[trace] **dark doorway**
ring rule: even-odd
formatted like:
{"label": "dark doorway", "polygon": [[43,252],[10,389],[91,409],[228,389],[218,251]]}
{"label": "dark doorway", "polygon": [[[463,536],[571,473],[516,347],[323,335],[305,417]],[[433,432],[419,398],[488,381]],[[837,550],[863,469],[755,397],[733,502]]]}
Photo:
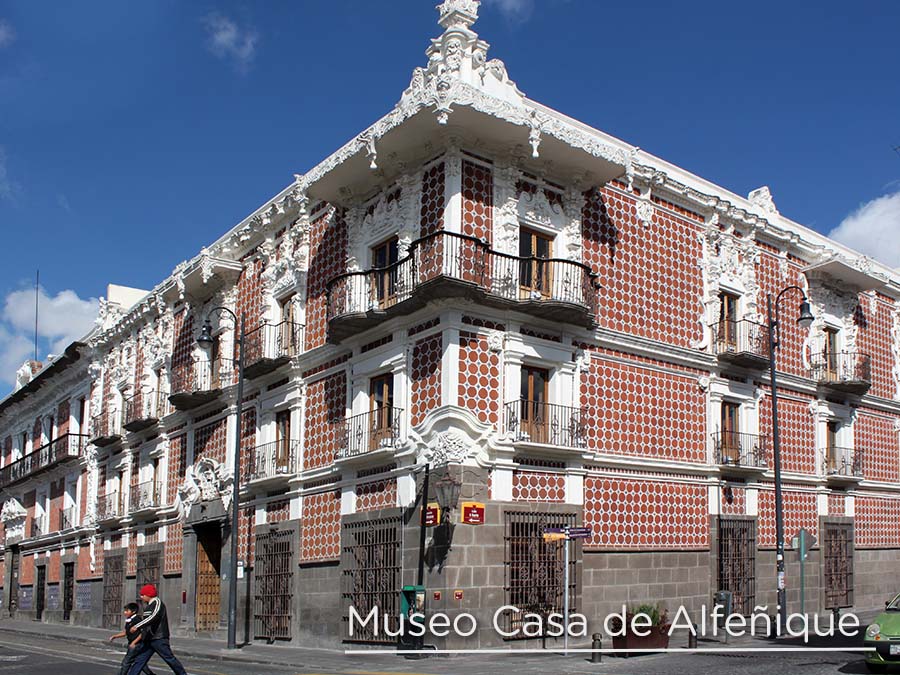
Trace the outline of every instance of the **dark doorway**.
{"label": "dark doorway", "polygon": [[75,566],[74,562],[63,564],[63,571],[64,575],[63,582],[63,620],[68,622],[71,618],[71,614],[74,606],[74,588]]}
{"label": "dark doorway", "polygon": [[14,616],[18,606],[19,574],[19,567],[20,557],[18,547],[12,547],[10,550],[10,584],[8,596],[8,609],[10,617]]}
{"label": "dark doorway", "polygon": [[197,536],[196,569],[196,630],[201,631],[213,631],[219,628],[220,620],[221,566],[222,533],[220,525],[216,524],[197,526],[195,530]]}
{"label": "dark doorway", "polygon": [[35,604],[36,620],[41,622],[45,604],[46,580],[46,566],[37,566],[36,571],[35,596]]}

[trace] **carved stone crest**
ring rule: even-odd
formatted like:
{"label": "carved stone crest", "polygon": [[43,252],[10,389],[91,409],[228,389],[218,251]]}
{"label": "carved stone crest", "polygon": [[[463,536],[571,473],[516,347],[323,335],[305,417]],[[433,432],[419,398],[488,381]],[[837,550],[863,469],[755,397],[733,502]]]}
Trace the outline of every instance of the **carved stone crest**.
{"label": "carved stone crest", "polygon": [[438,466],[452,462],[458,463],[464,461],[467,457],[469,453],[469,441],[466,435],[462,432],[453,428],[440,432],[436,435],[434,443],[434,449],[431,460],[433,464]]}

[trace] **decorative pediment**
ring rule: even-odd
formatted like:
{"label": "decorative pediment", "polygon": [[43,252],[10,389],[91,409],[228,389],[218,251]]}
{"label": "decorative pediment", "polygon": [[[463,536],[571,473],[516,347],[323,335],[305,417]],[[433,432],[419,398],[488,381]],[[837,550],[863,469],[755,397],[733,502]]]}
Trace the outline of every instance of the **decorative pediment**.
{"label": "decorative pediment", "polygon": [[489,453],[494,444],[494,427],[481,422],[470,410],[456,406],[444,406],[430,411],[421,423],[410,430],[408,444],[416,451],[418,463],[429,463],[433,466],[441,466],[449,463],[462,464],[485,464]]}
{"label": "decorative pediment", "polygon": [[561,230],[565,225],[565,215],[560,205],[551,203],[544,190],[538,189],[532,192],[524,191],[520,194],[518,201],[518,209],[520,220],[545,227]]}
{"label": "decorative pediment", "polygon": [[231,471],[223,464],[211,458],[205,458],[200,459],[187,469],[185,479],[178,492],[181,516],[184,520],[189,516],[191,507],[202,502],[221,500],[224,508],[227,512],[233,493],[233,476]]}

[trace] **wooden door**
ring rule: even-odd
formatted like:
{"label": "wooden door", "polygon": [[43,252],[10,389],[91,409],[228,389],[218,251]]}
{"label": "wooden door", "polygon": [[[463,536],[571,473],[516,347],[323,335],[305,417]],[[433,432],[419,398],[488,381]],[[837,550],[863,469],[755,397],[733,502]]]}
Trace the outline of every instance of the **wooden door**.
{"label": "wooden door", "polygon": [[824,365],[829,380],[833,380],[837,378],[839,364],[838,363],[839,359],[838,338],[838,330],[827,326],[824,330],[825,339],[824,348]]}
{"label": "wooden door", "polygon": [[283,473],[288,472],[292,465],[291,458],[291,410],[284,410],[276,413],[276,442],[275,465],[276,473]]}
{"label": "wooden door", "polygon": [[534,296],[547,297],[551,295],[552,274],[549,260],[552,256],[552,240],[549,236],[523,227],[520,232],[519,255],[522,259],[520,265],[520,287],[522,297],[527,299]]}
{"label": "wooden door", "polygon": [[395,237],[372,248],[372,267],[375,271],[372,278],[374,298],[380,308],[388,307],[396,302],[396,277],[397,271],[396,264],[399,258],[398,238]]}
{"label": "wooden door", "polygon": [[841,458],[839,455],[840,451],[838,448],[837,438],[840,427],[839,423],[835,421],[828,421],[826,431],[826,468],[828,474],[839,473],[841,468]]}
{"label": "wooden door", "polygon": [[370,411],[371,415],[370,428],[370,450],[380,447],[383,441],[392,439],[393,430],[393,375],[389,373],[375,378],[370,381]]}
{"label": "wooden door", "polygon": [[197,529],[196,578],[196,631],[212,631],[219,628],[221,582],[220,575],[221,551],[221,531],[218,525],[213,525]]}
{"label": "wooden door", "polygon": [[281,317],[280,331],[278,336],[279,344],[279,348],[277,356],[295,356],[299,351],[299,331],[295,330],[295,310],[294,295],[292,295],[280,301]]}
{"label": "wooden door", "polygon": [[740,462],[739,405],[736,403],[727,401],[722,403],[721,416],[721,445],[723,458],[733,463]]}
{"label": "wooden door", "polygon": [[737,311],[738,297],[732,294],[722,292],[719,296],[720,304],[718,337],[720,350],[733,351],[736,349],[738,340],[737,329]]}
{"label": "wooden door", "polygon": [[549,441],[549,417],[548,398],[550,375],[550,370],[527,366],[522,368],[520,395],[520,414],[522,430],[529,437],[532,442],[545,443]]}

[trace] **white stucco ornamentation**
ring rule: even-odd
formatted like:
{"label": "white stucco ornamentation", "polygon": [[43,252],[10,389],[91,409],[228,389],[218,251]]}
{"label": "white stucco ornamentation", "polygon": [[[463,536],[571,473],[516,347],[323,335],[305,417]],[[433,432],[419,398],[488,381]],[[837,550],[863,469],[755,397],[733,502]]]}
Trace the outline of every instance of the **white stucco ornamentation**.
{"label": "white stucco ornamentation", "polygon": [[0,510],[0,521],[3,522],[6,535],[6,543],[8,544],[22,539],[25,535],[25,527],[27,512],[16,499],[10,498],[3,503],[2,510]]}
{"label": "white stucco ornamentation", "polygon": [[766,216],[777,216],[779,213],[776,207],[768,186],[763,186],[750,192],[747,199],[754,205],[760,208]]}
{"label": "white stucco ornamentation", "polygon": [[437,467],[448,463],[459,463],[466,459],[468,455],[470,442],[467,436],[459,430],[453,429],[449,429],[445,431],[437,433],[434,440],[433,450],[431,460]]}
{"label": "white stucco ornamentation", "polygon": [[712,326],[718,321],[720,306],[719,293],[725,291],[738,295],[740,299],[740,318],[760,322],[761,318],[758,305],[760,290],[756,275],[756,268],[759,258],[759,252],[752,234],[739,237],[733,227],[720,228],[718,213],[712,213],[701,236],[702,256],[699,262],[705,290],[701,317],[703,337],[694,343],[695,348],[704,348],[709,345],[709,336],[706,326]]}
{"label": "white stucco ornamentation", "polygon": [[496,250],[518,256],[519,217],[518,210],[517,186],[522,174],[521,170],[516,166],[508,164],[496,166],[494,173],[494,196],[495,200],[494,217],[493,246]]}
{"label": "white stucco ornamentation", "polygon": [[187,518],[193,505],[203,502],[207,502],[221,499],[224,509],[228,509],[233,493],[233,476],[226,466],[211,458],[201,458],[193,465],[187,469],[184,482],[178,491],[180,513],[182,518]]}

